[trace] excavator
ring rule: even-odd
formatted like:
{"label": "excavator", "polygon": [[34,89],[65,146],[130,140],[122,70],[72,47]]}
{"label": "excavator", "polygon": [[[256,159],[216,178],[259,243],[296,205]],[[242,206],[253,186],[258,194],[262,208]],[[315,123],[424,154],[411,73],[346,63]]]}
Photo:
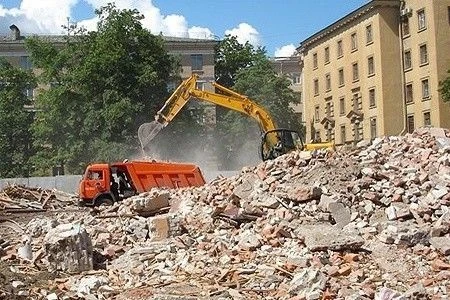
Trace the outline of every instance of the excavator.
{"label": "excavator", "polygon": [[[194,74],[181,83],[167,100],[163,106],[157,113],[153,122],[142,124],[138,130],[138,136],[144,154],[148,150],[152,139],[165,127],[173,120],[190,99],[196,99],[224,107],[244,114],[256,120],[259,125],[261,132],[260,158],[264,161],[272,159],[295,150],[304,150],[304,146],[299,132],[289,129],[277,128],[270,114],[262,107],[247,97],[222,86],[214,81],[210,83],[221,93],[216,93],[199,89],[197,87],[198,74]],[[328,147],[327,145],[320,148]]]}

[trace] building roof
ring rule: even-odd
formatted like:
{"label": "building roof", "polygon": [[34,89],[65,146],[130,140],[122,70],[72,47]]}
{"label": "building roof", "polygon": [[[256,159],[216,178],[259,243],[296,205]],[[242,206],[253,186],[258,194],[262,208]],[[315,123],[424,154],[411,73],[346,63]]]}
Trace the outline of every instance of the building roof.
{"label": "building roof", "polygon": [[200,39],[188,38],[176,37],[166,36],[162,36],[163,39],[167,42],[179,42],[196,43],[200,42],[202,43],[209,42],[214,43],[218,43],[219,41],[215,39]]}
{"label": "building roof", "polygon": [[[17,38],[10,33],[1,35],[0,36],[0,43],[20,43],[28,37],[36,36],[49,41],[56,43],[61,43],[65,42],[66,35],[60,35],[56,34],[52,35],[39,34],[21,35]],[[220,40],[212,39],[196,39],[194,38],[176,37],[160,35],[166,42],[171,42],[194,43],[218,43]],[[12,24],[10,27],[11,30],[15,29],[19,30],[16,25]]]}
{"label": "building roof", "polygon": [[297,49],[298,52],[302,52],[312,44],[320,40],[326,36],[340,29],[348,24],[364,15],[378,7],[383,6],[400,6],[400,0],[371,0],[370,2],[351,12],[345,16],[311,36],[301,42],[299,47]]}

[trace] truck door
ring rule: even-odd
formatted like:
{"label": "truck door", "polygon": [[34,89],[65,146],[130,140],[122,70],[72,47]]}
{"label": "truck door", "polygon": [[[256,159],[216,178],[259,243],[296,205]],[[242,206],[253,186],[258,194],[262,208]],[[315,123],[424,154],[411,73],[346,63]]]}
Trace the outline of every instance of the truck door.
{"label": "truck door", "polygon": [[107,177],[105,173],[105,170],[99,169],[88,169],[85,175],[85,198],[89,199],[93,199],[97,194],[104,192],[107,190]]}

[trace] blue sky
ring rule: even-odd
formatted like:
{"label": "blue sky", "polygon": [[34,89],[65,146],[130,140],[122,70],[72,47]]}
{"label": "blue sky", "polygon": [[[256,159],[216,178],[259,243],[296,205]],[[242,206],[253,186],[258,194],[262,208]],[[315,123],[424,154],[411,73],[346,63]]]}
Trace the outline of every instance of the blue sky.
{"label": "blue sky", "polygon": [[[254,45],[264,46],[270,56],[287,56],[298,46],[301,41],[323,28],[368,2],[368,0],[318,0],[314,1],[288,0],[281,1],[267,0],[162,0],[116,0],[116,5],[120,8],[135,8],[145,15],[144,25],[154,33],[162,32],[166,35],[199,38],[221,38],[226,34],[236,35],[241,42],[248,41]],[[37,33],[58,34],[62,33],[61,25],[67,23],[67,17],[90,30],[95,30],[94,8],[104,5],[113,0],[0,0],[0,33],[7,33],[11,24],[16,24],[21,30],[23,34],[33,34]]]}

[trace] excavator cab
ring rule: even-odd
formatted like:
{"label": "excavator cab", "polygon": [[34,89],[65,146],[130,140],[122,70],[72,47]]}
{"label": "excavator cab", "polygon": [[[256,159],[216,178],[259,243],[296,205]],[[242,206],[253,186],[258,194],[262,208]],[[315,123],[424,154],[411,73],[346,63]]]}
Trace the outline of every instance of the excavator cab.
{"label": "excavator cab", "polygon": [[260,151],[260,155],[262,160],[264,161],[277,158],[277,157],[295,150],[303,150],[304,146],[300,135],[297,131],[286,129],[274,129],[266,132],[262,135]]}

